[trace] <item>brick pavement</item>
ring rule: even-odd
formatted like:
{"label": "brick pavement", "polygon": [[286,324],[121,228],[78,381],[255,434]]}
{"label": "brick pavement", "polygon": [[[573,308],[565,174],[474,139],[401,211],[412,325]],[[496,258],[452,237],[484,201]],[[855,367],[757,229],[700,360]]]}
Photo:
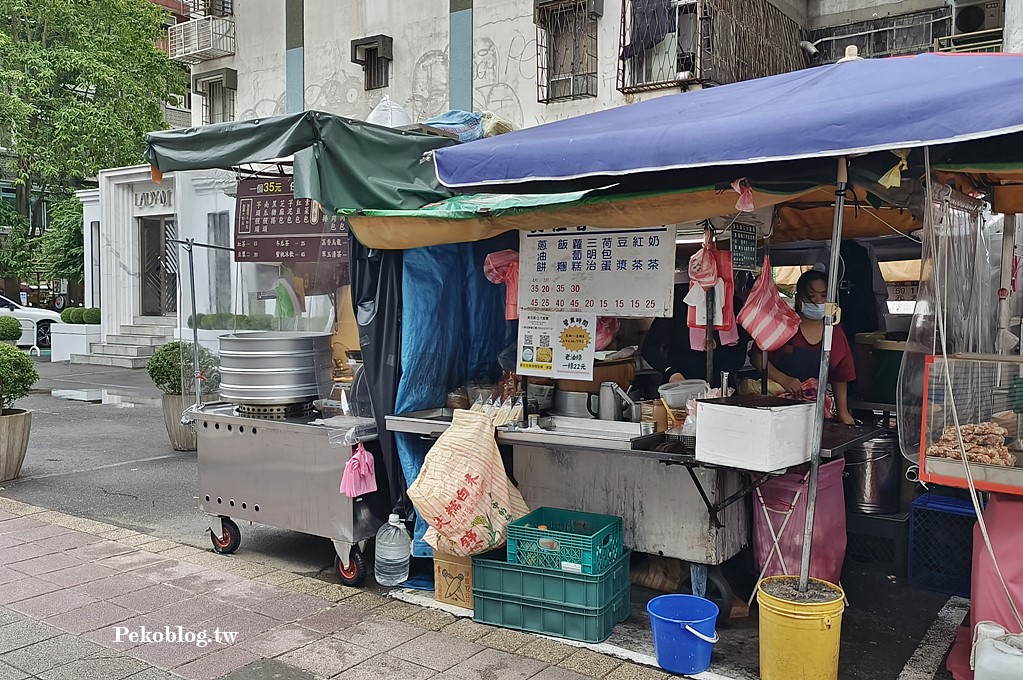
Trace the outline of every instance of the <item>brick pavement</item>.
{"label": "brick pavement", "polygon": [[[666,680],[665,673],[536,636],[481,625],[465,618],[252,563],[238,556],[224,556],[106,524],[48,510],[0,497],[0,680],[90,680],[167,680],[173,678],[251,680],[270,678],[303,680],[381,678],[392,680],[574,680],[591,677],[612,680]],[[194,642],[172,643],[128,637],[124,631],[179,632],[185,634],[237,632],[235,642],[211,640],[205,647]]]}

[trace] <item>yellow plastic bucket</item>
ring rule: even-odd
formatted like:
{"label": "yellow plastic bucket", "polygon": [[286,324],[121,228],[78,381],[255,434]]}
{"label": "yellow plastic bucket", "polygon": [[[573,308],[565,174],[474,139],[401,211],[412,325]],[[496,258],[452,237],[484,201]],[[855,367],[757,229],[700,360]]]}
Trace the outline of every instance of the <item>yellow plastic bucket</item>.
{"label": "yellow plastic bucket", "polygon": [[837,680],[842,616],[844,609],[844,592],[838,586],[812,578],[834,592],[835,600],[822,603],[802,603],[779,598],[764,591],[764,585],[775,581],[796,579],[790,575],[765,578],[758,586],[760,653],[760,674],[762,680]]}

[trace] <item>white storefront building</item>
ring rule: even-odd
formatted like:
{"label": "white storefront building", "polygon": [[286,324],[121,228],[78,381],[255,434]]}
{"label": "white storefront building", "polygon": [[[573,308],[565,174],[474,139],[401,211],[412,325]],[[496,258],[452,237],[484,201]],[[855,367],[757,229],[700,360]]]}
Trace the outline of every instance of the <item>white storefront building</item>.
{"label": "white storefront building", "polygon": [[[186,253],[178,241],[193,239],[196,243],[230,246],[235,202],[233,195],[236,179],[232,173],[217,171],[167,173],[159,183],[153,181],[149,165],[103,170],[99,175],[99,188],[78,193],[84,208],[85,303],[102,308],[101,342],[92,346],[91,357],[72,357],[73,362],[140,367],[151,353],[152,348],[174,337],[191,313],[189,275]],[[229,312],[236,306],[236,277],[228,251],[194,248],[196,307],[202,313]]]}

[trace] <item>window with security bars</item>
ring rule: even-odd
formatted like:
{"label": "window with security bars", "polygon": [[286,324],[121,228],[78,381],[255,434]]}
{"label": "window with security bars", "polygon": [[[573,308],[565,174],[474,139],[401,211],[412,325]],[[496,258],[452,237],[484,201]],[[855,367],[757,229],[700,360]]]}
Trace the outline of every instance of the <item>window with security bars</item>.
{"label": "window with security bars", "polygon": [[234,0],[190,0],[190,13],[193,17],[210,16],[221,17],[232,16],[233,12]]}
{"label": "window with security bars", "polygon": [[365,62],[364,65],[365,90],[370,90],[383,88],[389,86],[389,70],[390,60],[382,58],[377,47],[366,47],[364,53]]}
{"label": "window with security bars", "polygon": [[219,79],[202,82],[201,87],[203,98],[203,124],[211,124],[235,120],[235,90],[225,87],[224,81]]}
{"label": "window with security bars", "polygon": [[801,28],[768,0],[624,0],[622,4],[621,32],[617,86],[620,92],[629,93],[684,87],[695,84],[720,85],[797,70],[807,65],[798,45],[801,38]]}
{"label": "window with security bars", "polygon": [[538,101],[543,103],[597,96],[597,15],[589,10],[586,0],[563,0],[539,5],[536,9],[535,19],[537,31]]}

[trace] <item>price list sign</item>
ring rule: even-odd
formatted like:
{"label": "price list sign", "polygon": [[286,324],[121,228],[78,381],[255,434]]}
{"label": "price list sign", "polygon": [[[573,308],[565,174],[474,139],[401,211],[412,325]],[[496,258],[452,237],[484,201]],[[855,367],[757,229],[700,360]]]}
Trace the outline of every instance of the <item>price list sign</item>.
{"label": "price list sign", "polygon": [[673,311],[675,252],[675,228],[663,227],[627,229],[602,229],[575,227],[521,233],[519,263],[519,305],[522,310],[553,312],[579,312],[611,317],[670,317]]}
{"label": "price list sign", "polygon": [[316,202],[309,199],[296,199],[294,195],[294,180],[289,177],[269,180],[246,178],[239,182],[235,218],[235,260],[239,262],[348,262],[348,226],[342,217],[323,213]]}
{"label": "price list sign", "polygon": [[753,225],[736,223],[731,226],[731,254],[733,269],[752,271],[757,270],[757,227]]}

